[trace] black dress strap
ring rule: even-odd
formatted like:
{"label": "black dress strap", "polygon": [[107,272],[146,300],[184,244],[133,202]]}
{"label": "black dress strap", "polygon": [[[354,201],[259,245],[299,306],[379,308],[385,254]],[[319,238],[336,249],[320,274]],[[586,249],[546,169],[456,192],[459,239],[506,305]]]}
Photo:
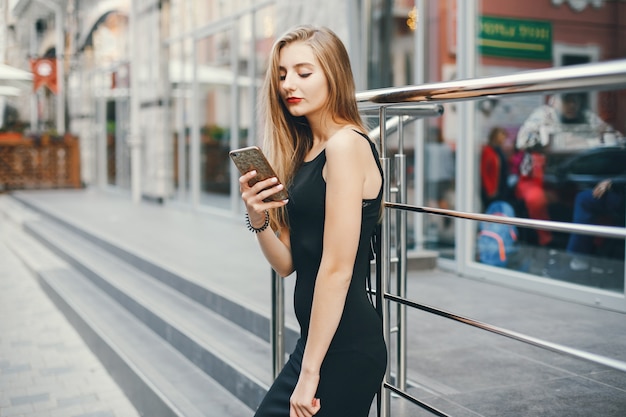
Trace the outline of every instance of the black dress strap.
{"label": "black dress strap", "polygon": [[[367,140],[369,143],[378,168],[382,178],[383,174],[383,171],[378,151],[374,142],[370,139],[368,135],[355,129],[352,130]],[[382,187],[381,185],[381,191],[379,192],[382,192]]]}

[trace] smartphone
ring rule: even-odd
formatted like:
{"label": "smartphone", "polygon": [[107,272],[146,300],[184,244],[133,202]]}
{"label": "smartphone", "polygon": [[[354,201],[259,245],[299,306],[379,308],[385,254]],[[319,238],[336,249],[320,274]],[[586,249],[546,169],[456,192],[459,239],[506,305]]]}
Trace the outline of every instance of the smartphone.
{"label": "smartphone", "polygon": [[[242,175],[252,170],[257,170],[257,175],[249,182],[250,187],[260,181],[273,177],[277,177],[273,169],[260,149],[256,146],[252,146],[230,151],[229,155],[241,174]],[[265,201],[281,201],[287,199],[288,195],[286,190],[284,187],[282,190],[264,200]],[[279,178],[279,183],[281,182]]]}

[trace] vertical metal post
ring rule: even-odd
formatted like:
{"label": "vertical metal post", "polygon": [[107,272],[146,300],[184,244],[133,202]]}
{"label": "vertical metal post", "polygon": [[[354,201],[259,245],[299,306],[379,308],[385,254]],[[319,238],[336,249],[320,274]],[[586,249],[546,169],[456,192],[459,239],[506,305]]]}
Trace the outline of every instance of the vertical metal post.
{"label": "vertical metal post", "polygon": [[[177,109],[178,136],[177,147],[177,171],[178,183],[177,196],[182,201],[187,201],[189,179],[187,165],[188,167],[190,151],[188,135],[191,133],[188,128],[187,109],[190,107],[188,101],[189,84],[185,76],[188,62],[187,46],[190,40],[184,37],[180,42],[180,54],[179,58],[180,62],[178,92],[176,98],[178,104]],[[189,4],[185,3],[181,8],[182,22],[184,28],[190,26],[189,9]],[[195,41],[191,37],[191,44]]]}
{"label": "vertical metal post", "polygon": [[[457,73],[460,79],[466,79],[475,78],[477,63],[477,19],[478,11],[477,0],[458,1],[458,22]],[[474,183],[475,163],[475,158],[456,158],[456,188],[455,205],[457,210],[466,211],[472,211],[472,206],[475,200],[473,193],[475,189]],[[459,132],[464,132],[464,136],[457,139],[456,155],[474,155],[474,149],[476,129],[476,110],[475,101],[462,101],[458,106]],[[458,273],[463,273],[467,264],[473,260],[474,243],[472,239],[475,234],[475,222],[460,222],[455,229],[455,247],[456,269]]]}
{"label": "vertical metal post", "polygon": [[363,24],[367,19],[364,18],[363,9],[365,8],[364,1],[355,1],[353,0],[348,2],[347,11],[348,15],[355,17],[352,19],[348,19],[347,25],[348,27],[348,38],[349,42],[347,48],[350,56],[350,60],[353,64],[353,71],[355,83],[357,90],[362,90],[366,89],[366,85],[364,75],[367,67],[367,63],[364,59],[367,55],[363,53],[364,48],[368,45],[361,33],[368,33],[362,31]]}
{"label": "vertical metal post", "polygon": [[115,121],[116,119],[114,136],[115,150],[115,168],[113,173],[114,175],[114,185],[120,187],[124,187],[124,176],[126,172],[124,162],[124,146],[127,127],[124,118],[127,110],[124,105],[126,101],[121,95],[115,95]]}
{"label": "vertical metal post", "polygon": [[359,88],[364,90],[367,89],[370,75],[369,53],[371,48],[372,40],[372,11],[372,0],[357,0],[361,8],[360,13],[360,22],[361,22],[359,30],[360,40],[356,45],[360,45],[359,56],[361,61],[358,61],[357,70],[357,79]]}
{"label": "vertical metal post", "polygon": [[[230,51],[230,64],[231,72],[233,77],[231,83],[231,92],[230,143],[230,149],[235,149],[239,147],[240,104],[239,71],[239,55],[238,51],[239,47],[239,34],[240,18],[233,21],[231,28],[230,39],[231,50]],[[234,208],[238,206],[240,200],[238,191],[239,191],[237,175],[231,176],[230,188],[231,194],[231,202]],[[253,55],[251,59],[255,59]]]}
{"label": "vertical metal post", "polygon": [[190,63],[192,66],[192,94],[191,117],[191,138],[189,159],[190,161],[190,189],[192,206],[197,209],[200,201],[200,168],[201,148],[200,144],[199,119],[199,110],[200,106],[199,99],[198,68],[197,56],[198,40],[194,38]]}
{"label": "vertical metal post", "polygon": [[96,147],[97,173],[97,183],[100,188],[106,187],[108,182],[107,145],[106,116],[106,112],[107,98],[102,87],[104,83],[105,73],[99,71],[96,75],[97,82],[98,84],[96,101],[98,102],[96,118],[97,118]]}
{"label": "vertical metal post", "polygon": [[[406,298],[406,284],[407,272],[406,263],[407,251],[406,247],[407,225],[407,212],[404,210],[398,210],[397,216],[396,231],[397,239],[396,250],[398,261],[396,265],[397,281],[397,293],[399,297]],[[407,370],[406,360],[407,344],[406,305],[397,303],[397,377],[396,386],[403,391],[406,390]],[[406,203],[407,188],[406,183],[406,156],[404,153],[404,124],[403,117],[399,117],[399,125],[398,129],[399,141],[399,153],[395,155],[397,196],[397,202],[402,203]]]}
{"label": "vertical metal post", "polygon": [[271,337],[273,366],[273,378],[275,379],[283,368],[285,360],[284,333],[284,288],[283,279],[272,269],[271,273],[272,287],[271,295],[272,303]]}
{"label": "vertical metal post", "polygon": [[[187,130],[185,124],[185,112],[187,105],[187,95],[188,87],[184,80],[184,75],[182,75],[184,71],[185,61],[183,51],[181,58],[181,73],[180,82],[178,86],[178,92],[173,96],[177,104],[176,108],[177,136],[177,170],[178,186],[177,193],[178,197],[181,201],[186,199],[187,191],[187,140]],[[184,50],[184,46],[181,45],[181,50]]]}
{"label": "vertical metal post", "polygon": [[[390,217],[386,208],[383,212],[381,228],[381,281],[381,287],[375,290],[381,292],[383,321],[383,328],[384,338],[388,348],[390,347],[391,335],[390,310],[390,303],[384,298],[390,286]],[[390,201],[391,185],[388,179],[390,178],[390,164],[386,149],[386,108],[382,105],[379,111],[381,163],[385,179],[385,185],[383,195],[383,203]],[[390,404],[391,396],[389,390],[383,388],[381,398],[381,417],[386,417],[390,416]],[[391,378],[390,361],[388,357],[387,368],[383,382],[388,384]]]}
{"label": "vertical metal post", "polygon": [[[30,96],[30,106],[31,110],[30,115],[30,130],[34,132],[39,131],[39,104],[38,95],[37,91],[33,91]],[[36,28],[36,20],[32,18],[30,27],[29,46],[29,52],[32,57],[35,57],[37,54],[37,38],[38,36]]]}
{"label": "vertical metal post", "polygon": [[[623,283],[625,284],[624,288],[626,288],[626,268],[624,268],[623,279]],[[624,259],[626,259],[626,244],[624,250],[623,256],[624,254]],[[626,217],[626,205],[624,208],[624,213],[623,213]]]}
{"label": "vertical metal post", "polygon": [[[427,65],[430,61],[428,58],[428,44],[427,40],[428,24],[428,17],[427,0],[416,0],[417,22],[415,33],[415,65],[414,83],[418,85],[426,82]],[[425,177],[424,162],[426,130],[426,125],[424,119],[419,119],[414,124],[415,129],[414,146],[414,168],[413,172],[414,180],[414,199],[413,204],[419,206],[423,206],[425,201]],[[413,240],[415,243],[415,249],[422,249],[424,245],[424,223],[425,215],[418,213],[413,213]]]}
{"label": "vertical metal post", "polygon": [[64,134],[66,129],[65,124],[65,76],[64,57],[65,53],[64,18],[64,10],[57,3],[46,0],[38,0],[38,2],[53,10],[55,14],[55,36],[57,83],[58,91],[56,97],[57,106],[56,123],[57,132],[60,134]]}
{"label": "vertical metal post", "polygon": [[[248,133],[246,143],[247,147],[256,143],[257,139],[257,122],[256,118],[257,90],[256,82],[257,62],[256,40],[257,32],[256,20],[257,16],[256,9],[253,9],[250,16],[251,21],[250,26],[251,35],[249,45],[248,71],[247,75],[250,81],[248,88],[248,101],[249,105],[248,109],[249,117]],[[237,170],[231,170],[230,178],[231,208],[234,214],[240,213],[242,209],[242,201],[240,197],[238,177]]]}
{"label": "vertical metal post", "polygon": [[133,203],[139,203],[141,199],[141,177],[142,173],[141,160],[141,146],[140,123],[139,117],[140,109],[140,93],[139,66],[141,63],[139,55],[139,39],[137,1],[131,1],[130,6],[129,30],[130,84],[130,127],[127,142],[130,149],[131,169],[131,191]]}
{"label": "vertical metal post", "polygon": [[64,12],[62,8],[55,3],[53,7],[55,10],[55,26],[56,48],[57,84],[58,90],[56,98],[57,104],[57,132],[62,135],[66,133],[65,118],[65,101],[66,97],[65,76],[65,63],[64,61],[65,55],[64,16]]}

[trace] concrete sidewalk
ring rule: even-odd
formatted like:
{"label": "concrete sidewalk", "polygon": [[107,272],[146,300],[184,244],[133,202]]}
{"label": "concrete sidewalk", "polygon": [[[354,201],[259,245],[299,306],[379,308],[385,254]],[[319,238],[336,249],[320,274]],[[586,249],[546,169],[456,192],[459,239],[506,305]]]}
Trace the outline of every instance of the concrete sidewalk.
{"label": "concrete sidewalk", "polygon": [[[408,368],[409,392],[454,416],[584,416],[595,415],[621,417],[626,414],[626,373],[536,348],[419,311],[410,310],[408,314]],[[239,303],[269,316],[271,300],[270,287],[270,271],[252,235],[246,229],[241,219],[215,213],[185,211],[146,202],[134,205],[127,196],[89,190],[15,192],[15,197],[30,207],[95,235]],[[446,271],[435,270],[409,272],[408,294],[411,299],[487,323],[559,344],[620,360],[626,361],[626,315],[460,277]],[[426,416],[430,414],[413,406],[397,405],[400,399],[394,399],[396,416]],[[286,325],[295,327],[291,298],[293,279],[286,279]],[[2,338],[0,357],[13,354],[17,349]],[[19,261],[7,267],[9,271],[19,270]],[[393,342],[390,351],[394,364],[396,347]],[[5,241],[4,256],[10,243]],[[0,196],[0,202],[10,196]],[[0,365],[0,377],[5,378]]]}

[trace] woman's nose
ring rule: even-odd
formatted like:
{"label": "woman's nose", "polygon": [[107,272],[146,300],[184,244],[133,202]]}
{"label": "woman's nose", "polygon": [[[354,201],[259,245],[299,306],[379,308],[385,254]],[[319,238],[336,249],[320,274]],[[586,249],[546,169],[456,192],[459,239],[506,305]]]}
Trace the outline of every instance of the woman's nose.
{"label": "woman's nose", "polygon": [[292,77],[288,74],[286,74],[282,82],[282,87],[285,91],[289,91],[293,90],[294,86],[294,84],[292,81]]}

